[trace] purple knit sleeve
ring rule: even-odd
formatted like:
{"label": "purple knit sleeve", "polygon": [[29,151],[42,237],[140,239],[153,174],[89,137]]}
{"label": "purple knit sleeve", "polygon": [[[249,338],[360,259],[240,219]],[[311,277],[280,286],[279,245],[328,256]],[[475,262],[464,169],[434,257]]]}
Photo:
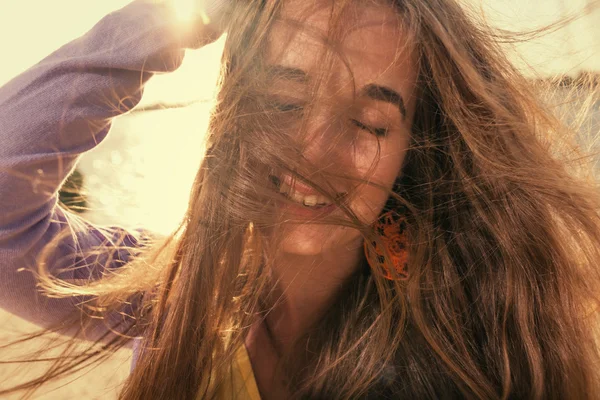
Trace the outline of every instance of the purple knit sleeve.
{"label": "purple knit sleeve", "polygon": [[[38,292],[34,275],[29,271],[35,264],[42,248],[65,232],[66,236],[53,247],[56,251],[48,265],[51,272],[63,279],[88,279],[100,276],[104,269],[123,265],[131,253],[126,249],[141,246],[139,231],[129,233],[118,227],[99,227],[57,206],[57,191],[74,168],[81,154],[99,144],[109,132],[112,118],[130,110],[140,101],[144,85],[153,74],[173,71],[182,63],[185,48],[198,47],[197,38],[183,33],[165,5],[136,0],[127,6],[104,17],[86,34],[62,47],[43,60],[0,88],[0,307],[41,326],[47,326],[61,320],[85,298],[57,299],[45,297]],[[113,239],[124,236],[120,244],[126,247],[108,259],[80,257],[88,250],[102,244],[110,245]]]}

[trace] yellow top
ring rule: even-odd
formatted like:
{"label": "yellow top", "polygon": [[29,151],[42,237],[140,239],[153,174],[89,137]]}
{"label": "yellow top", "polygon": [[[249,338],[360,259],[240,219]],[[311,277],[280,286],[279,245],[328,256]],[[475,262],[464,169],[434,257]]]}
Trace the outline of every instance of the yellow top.
{"label": "yellow top", "polygon": [[230,384],[220,385],[217,398],[220,400],[229,400],[233,399],[240,400],[259,400],[261,399],[248,354],[243,343],[238,349],[230,371],[231,380]]}

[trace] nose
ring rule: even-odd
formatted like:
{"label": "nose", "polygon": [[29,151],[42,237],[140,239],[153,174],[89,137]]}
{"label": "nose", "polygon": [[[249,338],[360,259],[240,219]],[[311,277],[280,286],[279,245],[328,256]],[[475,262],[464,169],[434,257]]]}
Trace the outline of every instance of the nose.
{"label": "nose", "polygon": [[319,116],[312,118],[302,138],[304,147],[302,153],[309,165],[309,169],[305,171],[310,179],[332,189],[339,195],[344,195],[348,190],[346,181],[343,177],[353,175],[351,146],[348,142],[348,135],[342,131],[342,123],[336,122],[336,118],[324,113]]}
{"label": "nose", "polygon": [[343,150],[344,144],[344,135],[342,130],[341,124],[337,122],[335,117],[327,113],[320,113],[320,115],[314,115],[309,122],[303,138],[303,149],[302,154],[309,162],[320,169],[329,170],[337,166],[339,168],[346,164],[345,157]]}

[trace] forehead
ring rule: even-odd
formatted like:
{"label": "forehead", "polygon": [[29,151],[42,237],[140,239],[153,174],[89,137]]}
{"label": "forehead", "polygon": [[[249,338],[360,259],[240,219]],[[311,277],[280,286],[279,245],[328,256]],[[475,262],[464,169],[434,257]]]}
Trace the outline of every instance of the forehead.
{"label": "forehead", "polygon": [[397,90],[405,88],[416,80],[416,63],[411,42],[402,28],[399,15],[391,5],[381,4],[363,0],[349,5],[337,17],[335,25],[331,22],[333,10],[330,1],[298,0],[291,0],[284,3],[279,19],[275,23],[269,37],[267,58],[269,63],[302,69],[309,74],[323,64],[321,58],[325,47],[333,48],[342,55],[334,61],[331,79],[342,85],[347,84],[350,77],[350,70],[357,86],[373,82],[385,84]]}

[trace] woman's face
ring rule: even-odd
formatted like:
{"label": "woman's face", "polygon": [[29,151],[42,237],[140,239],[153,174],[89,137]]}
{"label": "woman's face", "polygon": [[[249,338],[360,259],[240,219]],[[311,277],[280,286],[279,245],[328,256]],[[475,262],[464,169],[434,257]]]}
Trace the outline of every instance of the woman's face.
{"label": "woman's face", "polygon": [[[307,135],[302,154],[314,164],[328,169],[337,166],[345,173],[364,178],[390,189],[400,173],[408,143],[415,105],[414,95],[417,72],[416,62],[400,26],[397,15],[392,6],[368,4],[361,1],[362,5],[353,5],[342,17],[343,35],[339,42],[339,49],[349,64],[338,57],[333,59],[333,67],[319,87],[317,98],[327,100],[316,103],[305,131]],[[270,68],[290,74],[277,74],[269,89],[276,102],[292,110],[307,100],[307,83],[323,62],[319,59],[328,27],[331,8],[327,5],[318,8],[316,1],[292,0],[285,3],[281,18],[274,26],[269,39],[267,61]],[[298,255],[334,254],[358,247],[362,242],[361,234],[355,229],[329,225],[289,223],[283,226],[283,252]],[[362,221],[371,222],[376,220],[387,200],[388,194],[372,185],[361,185],[354,195],[348,198],[348,205]],[[306,207],[316,201],[321,204],[324,199],[315,198],[316,191],[297,182],[293,191],[284,185],[292,181],[290,175],[281,175],[280,179],[289,195],[303,205],[285,206],[284,213],[311,219],[330,212],[332,207]],[[336,187],[336,192],[345,193],[348,187]],[[331,212],[343,215],[340,209]],[[348,131],[340,136],[341,128]]]}

